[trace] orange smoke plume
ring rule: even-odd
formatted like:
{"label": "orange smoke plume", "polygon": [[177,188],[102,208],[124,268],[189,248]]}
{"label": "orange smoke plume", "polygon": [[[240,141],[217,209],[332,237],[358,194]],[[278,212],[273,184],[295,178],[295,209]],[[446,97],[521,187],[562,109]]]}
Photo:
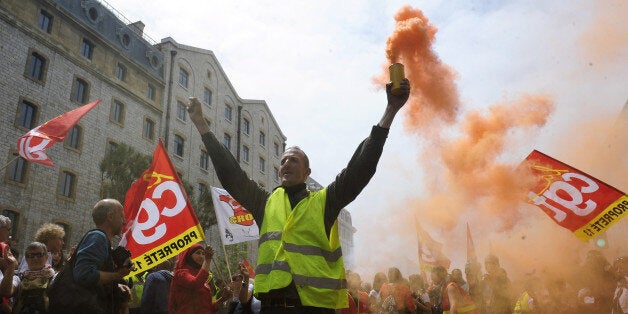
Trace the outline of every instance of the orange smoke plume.
{"label": "orange smoke plume", "polygon": [[[408,131],[418,133],[432,145],[423,158],[426,177],[433,183],[425,185],[431,187],[427,199],[414,201],[420,214],[445,229],[453,228],[458,223],[457,219],[466,212],[473,211],[499,218],[503,229],[511,229],[519,216],[516,212],[505,210],[520,202],[524,182],[514,175],[515,166],[498,161],[511,147],[507,145],[517,141],[524,131],[542,127],[555,106],[547,96],[525,95],[518,99],[491,106],[486,114],[477,110],[469,113],[456,125],[461,107],[458,91],[455,82],[456,74],[449,66],[441,61],[432,48],[437,30],[420,10],[405,6],[395,14],[396,28],[387,40],[386,54],[388,62],[384,64],[384,71],[373,80],[379,84],[388,81],[387,67],[394,62],[403,62],[411,87],[411,95],[405,110],[405,126]],[[457,137],[447,136],[446,125],[457,127]]]}
{"label": "orange smoke plume", "polygon": [[460,103],[455,83],[456,73],[447,65],[441,61],[431,47],[437,31],[436,27],[430,24],[428,19],[421,10],[414,9],[409,6],[403,6],[395,16],[396,27],[392,35],[388,38],[386,52],[388,63],[384,64],[385,71],[379,76],[374,78],[374,82],[380,86],[389,81],[387,69],[390,64],[400,62],[404,64],[406,77],[411,81],[411,96],[407,105],[405,126],[411,130],[426,130],[436,125],[437,120],[443,121],[447,123],[453,123],[458,111]]}

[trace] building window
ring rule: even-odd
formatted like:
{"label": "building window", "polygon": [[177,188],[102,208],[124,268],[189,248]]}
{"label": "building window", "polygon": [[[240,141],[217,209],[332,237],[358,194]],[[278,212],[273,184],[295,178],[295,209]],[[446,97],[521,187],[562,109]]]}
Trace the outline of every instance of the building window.
{"label": "building window", "polygon": [[224,115],[227,120],[230,121],[232,120],[232,107],[228,105],[226,105],[225,108]]}
{"label": "building window", "polygon": [[61,174],[60,185],[59,190],[59,194],[66,197],[70,198],[74,198],[75,194],[76,178],[75,174],[72,173],[67,171],[62,171]]}
{"label": "building window", "polygon": [[208,170],[209,168],[209,155],[206,150],[201,150],[200,161],[200,167],[204,170]]}
{"label": "building window", "polygon": [[209,106],[211,106],[212,92],[210,89],[206,88],[204,88],[203,101],[203,102]]}
{"label": "building window", "polygon": [[189,75],[187,71],[186,71],[182,68],[180,68],[179,75],[179,84],[184,87],[186,88],[188,87],[189,79]]}
{"label": "building window", "polygon": [[114,99],[111,109],[110,116],[110,120],[115,123],[120,124],[124,123],[125,110],[125,106],[122,102],[115,100]]}
{"label": "building window", "polygon": [[77,102],[81,104],[83,104],[88,100],[89,92],[89,84],[84,80],[80,78],[76,78],[74,82],[73,90],[72,91],[71,100]]}
{"label": "building window", "polygon": [[68,239],[70,238],[70,226],[67,224],[63,222],[56,222],[54,223],[62,227],[65,233],[65,236],[63,237],[64,243],[68,243]]}
{"label": "building window", "polygon": [[186,107],[184,103],[180,101],[177,101],[177,118],[182,121],[186,121]]}
{"label": "building window", "polygon": [[46,70],[46,66],[47,62],[45,57],[40,54],[36,52],[32,52],[29,57],[27,64],[27,76],[37,81],[43,81],[45,76]]}
{"label": "building window", "polygon": [[201,182],[198,183],[199,197],[203,195],[203,194],[208,192],[208,188],[206,184]]}
{"label": "building window", "polygon": [[277,182],[279,182],[279,168],[277,167],[275,167],[273,168],[275,176],[274,179]]}
{"label": "building window", "polygon": [[243,145],[242,156],[243,160],[247,162],[249,162],[249,147],[245,145]]}
{"label": "building window", "polygon": [[244,134],[249,135],[250,131],[250,123],[248,119],[244,118],[242,127],[243,131]]}
{"label": "building window", "polygon": [[68,133],[64,142],[66,146],[77,150],[81,148],[80,147],[82,142],[82,128],[78,125],[76,125],[72,127]]}
{"label": "building window", "polygon": [[18,183],[26,183],[26,178],[28,167],[28,163],[23,157],[19,157],[9,165],[8,178],[11,181]]}
{"label": "building window", "polygon": [[265,159],[263,157],[259,157],[259,166],[260,172],[264,173],[265,171]]}
{"label": "building window", "polygon": [[82,56],[86,57],[86,58],[91,60],[93,55],[94,46],[92,42],[84,38],[82,42],[81,51]]}
{"label": "building window", "polygon": [[155,122],[149,118],[145,118],[144,120],[143,131],[143,137],[150,140],[154,140]]}
{"label": "building window", "polygon": [[53,16],[45,10],[41,10],[38,22],[38,27],[42,30],[47,33],[51,33],[53,21]]}
{"label": "building window", "polygon": [[185,141],[182,136],[174,134],[174,152],[177,156],[182,157],[183,157],[184,151],[184,147]]}
{"label": "building window", "polygon": [[229,150],[230,150],[231,142],[231,136],[229,134],[225,133],[224,134],[223,141],[223,145]]}
{"label": "building window", "polygon": [[126,68],[123,64],[119,63],[117,65],[116,72],[116,76],[118,80],[124,81],[126,77]]}
{"label": "building window", "polygon": [[259,136],[259,143],[261,146],[265,146],[265,133],[262,131],[260,131]]}
{"label": "building window", "polygon": [[153,100],[155,99],[155,89],[153,85],[148,84],[147,93],[147,98]]}
{"label": "building window", "polygon": [[279,149],[279,144],[275,142],[274,143],[274,153],[276,157],[279,157],[280,152]]}
{"label": "building window", "polygon": [[6,209],[2,211],[2,215],[10,219],[11,221],[11,232],[10,230],[11,238],[14,240],[18,239],[19,233],[18,234],[19,220],[19,216],[20,216],[18,212],[11,210]]}
{"label": "building window", "polygon": [[17,121],[18,127],[22,127],[29,130],[34,128],[36,126],[37,110],[37,106],[27,101],[23,100],[21,104],[18,119]]}

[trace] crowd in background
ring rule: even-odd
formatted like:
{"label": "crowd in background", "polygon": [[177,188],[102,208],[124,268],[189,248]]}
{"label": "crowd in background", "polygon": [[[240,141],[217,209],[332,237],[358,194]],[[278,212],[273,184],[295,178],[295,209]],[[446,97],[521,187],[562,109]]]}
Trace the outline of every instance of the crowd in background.
{"label": "crowd in background", "polygon": [[[454,269],[450,272],[440,265],[405,277],[397,267],[391,267],[385,272],[377,272],[371,280],[363,279],[358,273],[350,271],[346,274],[349,308],[337,310],[337,313],[472,313],[488,314],[525,313],[628,313],[628,256],[619,256],[611,262],[598,250],[590,250],[575,275],[568,278],[558,278],[553,274],[530,272],[523,279],[512,283],[496,255],[489,255],[480,263],[467,263],[464,270]],[[212,271],[210,264],[214,253],[213,248],[195,244],[180,255],[123,282],[128,288],[128,296],[120,302],[119,312],[127,313],[259,313],[261,306],[253,294],[254,282],[245,266],[240,263],[238,271],[229,278],[223,278]],[[47,223],[40,227],[35,234],[35,241],[27,245],[22,255],[10,246],[11,221],[0,214],[0,239],[2,254],[0,261],[0,313],[47,313],[49,301],[47,289],[54,278],[67,264],[76,247],[70,248],[68,257],[63,254],[64,229],[56,224]]]}

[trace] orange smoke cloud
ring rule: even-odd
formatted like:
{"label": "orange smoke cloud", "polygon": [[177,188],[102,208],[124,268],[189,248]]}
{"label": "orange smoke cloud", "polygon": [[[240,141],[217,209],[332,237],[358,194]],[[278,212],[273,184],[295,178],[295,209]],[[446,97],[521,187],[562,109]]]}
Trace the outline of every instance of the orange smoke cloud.
{"label": "orange smoke cloud", "polygon": [[411,85],[411,96],[405,110],[405,126],[408,131],[416,133],[433,145],[424,157],[426,175],[433,184],[426,184],[430,189],[428,198],[416,201],[415,205],[420,215],[427,217],[442,228],[449,229],[457,225],[457,218],[467,211],[477,211],[499,217],[503,228],[510,230],[520,215],[507,210],[520,201],[523,187],[520,179],[516,178],[513,165],[501,163],[497,160],[510,148],[508,144],[516,140],[515,135],[544,126],[554,107],[553,101],[546,96],[534,95],[525,95],[518,99],[491,106],[487,113],[477,111],[469,112],[459,124],[458,137],[448,137],[443,122],[453,125],[458,118],[461,104],[455,82],[455,72],[438,58],[432,47],[437,30],[420,10],[404,5],[395,16],[396,28],[387,41],[386,51],[388,62],[384,66],[384,71],[373,80],[380,84],[388,80],[387,68],[391,63],[400,62],[405,65],[406,73]]}
{"label": "orange smoke cloud", "polygon": [[[499,256],[512,278],[533,272],[546,275],[548,279],[571,277],[581,263],[581,258],[592,245],[579,240],[569,231],[559,226],[537,207],[522,201],[531,180],[516,168],[530,151],[519,151],[525,144],[538,141],[537,132],[547,124],[556,107],[553,97],[542,95],[524,95],[497,103],[484,110],[467,111],[464,115],[456,85],[456,73],[436,56],[431,46],[437,31],[420,10],[405,6],[395,15],[396,28],[388,40],[386,49],[387,59],[380,74],[373,79],[378,85],[388,81],[388,65],[394,62],[403,62],[412,90],[410,98],[404,112],[405,130],[416,136],[424,146],[419,159],[425,182],[424,196],[401,201],[392,205],[389,212],[397,213],[377,222],[387,226],[393,225],[404,234],[413,234],[415,225],[406,218],[416,216],[434,239],[443,243],[443,252],[454,261],[453,267],[461,267],[466,249],[464,223],[469,222],[480,261],[490,252]],[[628,184],[626,154],[628,142],[625,140],[628,103],[620,120],[597,112],[585,116],[586,124],[576,120],[576,116],[561,117],[571,125],[564,135],[552,132],[554,142],[550,155],[625,191]],[[625,255],[628,218],[607,232],[611,247],[605,254]],[[566,82],[571,78],[558,69],[546,69],[549,83],[552,74],[556,74],[556,87],[562,87],[566,83],[580,87],[581,82]],[[571,108],[591,106],[590,101],[575,97],[566,99]],[[597,51],[601,60],[608,49],[599,40],[597,50],[588,50],[589,54]],[[397,249],[389,252],[399,264],[405,256]],[[382,236],[380,247],[394,246],[390,237]],[[594,38],[599,29],[592,28],[584,38]],[[400,214],[395,207],[410,208],[412,212]],[[578,70],[582,61],[576,60],[572,68]],[[615,30],[620,34],[626,30]]]}
{"label": "orange smoke cloud", "polygon": [[387,69],[390,64],[400,62],[404,64],[406,77],[411,81],[411,97],[407,104],[405,126],[411,130],[427,130],[438,125],[437,121],[444,121],[448,123],[453,123],[458,111],[460,103],[455,83],[456,73],[448,66],[441,61],[431,47],[437,31],[436,27],[430,24],[428,19],[421,10],[414,9],[409,6],[403,6],[395,16],[396,27],[392,35],[388,38],[386,52],[389,63],[384,64],[385,71],[379,76],[374,78],[374,82],[380,86],[389,81]]}

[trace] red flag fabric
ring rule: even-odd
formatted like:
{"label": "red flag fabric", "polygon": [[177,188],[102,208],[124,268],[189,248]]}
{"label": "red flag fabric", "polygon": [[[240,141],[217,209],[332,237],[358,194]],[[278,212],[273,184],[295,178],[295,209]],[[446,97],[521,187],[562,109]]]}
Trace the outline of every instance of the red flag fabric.
{"label": "red flag fabric", "polygon": [[249,278],[255,278],[255,274],[256,274],[252,266],[246,258],[244,258],[243,261],[244,266],[246,267],[249,273]]}
{"label": "red flag fabric", "polygon": [[467,228],[467,263],[477,263],[478,261],[476,252],[471,234],[470,228],[468,222],[466,226]]}
{"label": "red flag fabric", "polygon": [[52,146],[57,142],[63,141],[65,137],[71,128],[88,112],[101,102],[101,99],[90,103],[56,117],[33,129],[18,139],[17,145],[19,155],[28,161],[38,163],[49,166],[54,166],[49,157],[45,154],[44,150]]}
{"label": "red flag fabric", "polygon": [[437,266],[442,266],[446,269],[449,269],[451,262],[442,252],[442,244],[433,240],[431,236],[425,231],[417,221],[416,224],[418,240],[418,250],[420,269],[427,273]]}
{"label": "red flag fabric", "polygon": [[538,206],[559,225],[571,231],[581,240],[587,241],[603,233],[614,224],[628,214],[628,198],[625,193],[579,170],[535,150],[524,161],[536,180],[534,185],[528,193],[528,201]]}
{"label": "red flag fabric", "polygon": [[203,231],[190,203],[176,171],[160,138],[154,153],[152,164],[131,186],[126,195],[124,205],[125,218],[127,222],[119,244],[131,251],[131,259],[135,265],[135,270],[130,273],[129,277],[154,267],[166,260],[176,256],[194,244],[204,240]]}

